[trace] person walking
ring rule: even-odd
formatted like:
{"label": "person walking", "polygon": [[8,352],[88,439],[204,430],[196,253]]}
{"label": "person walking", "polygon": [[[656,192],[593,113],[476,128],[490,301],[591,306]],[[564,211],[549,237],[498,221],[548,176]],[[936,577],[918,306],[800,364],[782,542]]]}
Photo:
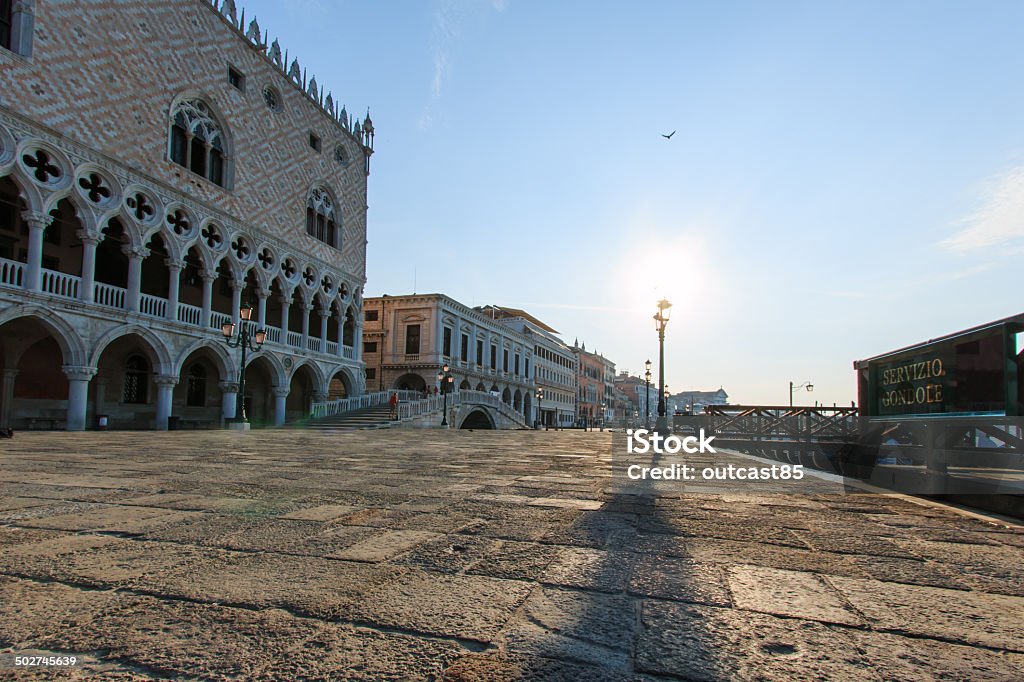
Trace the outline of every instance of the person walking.
{"label": "person walking", "polygon": [[398,396],[396,392],[393,392],[390,397],[389,402],[389,409],[390,407],[389,418],[392,420],[396,420],[398,417]]}

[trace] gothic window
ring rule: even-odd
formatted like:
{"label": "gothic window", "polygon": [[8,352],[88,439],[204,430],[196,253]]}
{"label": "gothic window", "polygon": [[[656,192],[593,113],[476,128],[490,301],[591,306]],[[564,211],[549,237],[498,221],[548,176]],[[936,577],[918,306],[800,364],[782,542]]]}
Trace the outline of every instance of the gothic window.
{"label": "gothic window", "polygon": [[0,0],[0,47],[11,49],[12,45],[12,5],[11,0]]}
{"label": "gothic window", "polygon": [[123,403],[130,404],[145,404],[147,400],[147,395],[149,371],[149,365],[145,358],[136,355],[128,358],[125,366],[123,392]]}
{"label": "gothic window", "polygon": [[349,162],[347,153],[343,145],[339,144],[335,148],[335,161],[343,167],[347,166]]}
{"label": "gothic window", "polygon": [[275,89],[268,85],[263,88],[262,95],[264,100],[269,109],[276,112],[280,110],[281,106],[281,97]]}
{"label": "gothic window", "polygon": [[206,386],[207,376],[205,368],[201,365],[196,364],[189,369],[188,376],[186,406],[204,407],[206,403]]}
{"label": "gothic window", "polygon": [[179,102],[172,111],[169,145],[170,160],[221,186],[226,186],[225,173],[225,165],[226,153],[224,132],[208,106],[201,99],[190,99]]}
{"label": "gothic window", "polygon": [[307,200],[306,221],[306,230],[309,235],[336,248],[340,247],[340,241],[337,237],[336,217],[334,204],[330,194],[324,187],[318,187],[311,191]]}

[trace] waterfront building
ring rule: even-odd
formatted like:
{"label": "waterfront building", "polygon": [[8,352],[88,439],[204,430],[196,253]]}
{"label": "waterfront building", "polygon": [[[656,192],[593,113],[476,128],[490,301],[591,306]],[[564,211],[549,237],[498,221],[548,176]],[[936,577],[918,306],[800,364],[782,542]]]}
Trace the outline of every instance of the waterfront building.
{"label": "waterfront building", "polygon": [[615,364],[596,352],[586,351],[585,343],[581,344],[574,342],[573,351],[577,357],[577,386],[578,422],[585,426],[605,424],[609,417],[607,410],[615,375]]}
{"label": "waterfront building", "polygon": [[366,363],[367,385],[370,390],[400,389],[432,392],[439,387],[438,376],[446,363],[450,367],[454,388],[491,392],[529,420],[534,404],[534,356],[532,339],[478,309],[469,307],[443,294],[412,294],[365,298],[364,305],[363,357]]}
{"label": "waterfront building", "polygon": [[369,115],[359,122],[292,57],[290,61],[255,21],[240,19],[233,1],[178,0],[96,3],[21,0],[0,3],[0,197],[0,426],[81,429],[104,420],[112,428],[166,428],[170,425],[215,426],[237,415],[240,358],[223,343],[222,324],[240,324],[240,307],[252,303],[254,327],[268,330],[264,349],[249,356],[243,403],[254,422],[276,424],[304,415],[312,400],[359,393],[364,389],[360,348],[366,236],[366,193],[374,131]]}
{"label": "waterfront building", "polygon": [[498,306],[484,306],[481,311],[505,326],[513,328],[532,340],[534,360],[534,380],[538,389],[543,389],[541,398],[536,404],[532,422],[540,426],[555,427],[572,426],[576,420],[577,376],[576,356],[571,348],[560,339],[556,330],[523,310]]}
{"label": "waterfront building", "polygon": [[673,410],[691,411],[694,414],[703,412],[704,407],[710,405],[728,405],[728,395],[721,386],[717,391],[698,391],[690,390],[677,393],[671,395],[670,400],[673,405]]}

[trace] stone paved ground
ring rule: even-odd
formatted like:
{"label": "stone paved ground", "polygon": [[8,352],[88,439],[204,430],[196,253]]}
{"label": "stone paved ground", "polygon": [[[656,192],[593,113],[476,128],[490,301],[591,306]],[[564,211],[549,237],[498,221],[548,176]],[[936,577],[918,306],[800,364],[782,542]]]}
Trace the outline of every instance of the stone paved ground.
{"label": "stone paved ground", "polygon": [[770,679],[789,680],[1024,679],[1024,532],[897,497],[816,493],[800,496],[618,492],[608,478],[610,436],[598,433],[390,431],[328,435],[280,430],[253,434],[203,433],[22,434],[0,445],[0,649],[6,654],[72,652],[85,662],[73,670],[0,670],[3,679],[488,680]]}

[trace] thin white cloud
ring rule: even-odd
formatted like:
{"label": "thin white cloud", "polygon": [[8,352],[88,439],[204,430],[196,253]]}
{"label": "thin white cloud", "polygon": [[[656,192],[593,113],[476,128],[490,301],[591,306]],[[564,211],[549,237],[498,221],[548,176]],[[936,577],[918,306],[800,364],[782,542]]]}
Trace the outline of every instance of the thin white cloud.
{"label": "thin white cloud", "polygon": [[987,248],[1010,246],[1024,238],[1024,166],[1017,166],[988,180],[983,186],[981,203],[978,209],[960,221],[961,229],[951,236],[940,242],[940,246],[952,252],[967,253]]}
{"label": "thin white cloud", "polygon": [[452,66],[449,55],[451,47],[461,35],[467,14],[483,6],[498,12],[503,12],[507,5],[507,0],[492,0],[485,6],[478,0],[439,0],[435,3],[431,33],[433,72],[429,100],[421,114],[417,123],[418,129],[425,130],[431,127],[434,117],[434,110],[441,97]]}

